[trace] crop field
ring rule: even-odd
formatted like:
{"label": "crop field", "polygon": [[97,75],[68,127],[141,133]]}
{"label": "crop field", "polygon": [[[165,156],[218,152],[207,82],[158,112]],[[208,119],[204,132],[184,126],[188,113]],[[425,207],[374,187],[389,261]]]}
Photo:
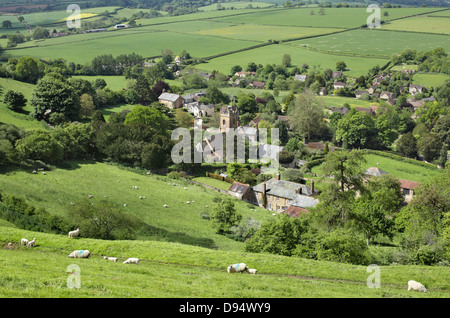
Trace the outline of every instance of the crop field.
{"label": "crop field", "polygon": [[[34,47],[6,51],[13,57],[17,57],[29,55],[39,58],[54,58],[63,57],[68,61],[83,64],[104,53],[106,47],[108,54],[115,56],[133,52],[146,57],[159,56],[164,49],[168,48],[175,52],[180,52],[185,49],[193,56],[200,57],[210,56],[231,50],[236,50],[252,46],[258,43],[256,42],[209,37],[171,32],[157,32],[153,31],[145,32],[127,32],[128,30],[113,31],[105,35],[97,34],[98,37],[92,38],[87,35],[86,39],[77,40],[80,35],[71,36],[56,42],[57,39],[50,39],[45,41],[46,47]],[[78,44],[74,48],[74,41]]]}
{"label": "crop field", "polygon": [[[267,25],[299,26],[314,27],[354,28],[367,24],[367,19],[370,14],[366,12],[366,8],[324,8],[325,15],[319,15],[319,8],[296,8],[294,9],[282,9],[272,12],[257,12],[245,15],[245,17],[236,16],[232,16],[216,19],[225,22],[247,23]],[[437,10],[432,8],[403,8],[399,9],[388,9],[389,15],[383,19],[388,20],[416,14],[421,14]],[[312,16],[311,11],[315,11]]]}
{"label": "crop field", "polygon": [[247,51],[240,52],[229,55],[218,57],[208,61],[208,63],[199,65],[199,68],[211,71],[216,70],[228,74],[234,65],[246,66],[249,62],[253,62],[264,65],[269,64],[281,64],[283,54],[287,54],[291,55],[292,65],[302,65],[304,62],[311,66],[317,66],[322,69],[328,68],[335,69],[337,61],[344,60],[349,70],[345,73],[352,76],[359,76],[366,73],[372,66],[379,65],[385,65],[388,61],[387,59],[373,58],[365,58],[349,56],[335,55],[320,53],[293,45],[289,43],[285,44],[274,45],[266,46]]}
{"label": "crop field", "polygon": [[370,56],[389,57],[394,54],[398,54],[408,48],[423,51],[428,51],[438,47],[443,47],[446,51],[450,51],[450,44],[449,37],[444,35],[397,32],[391,31],[367,30],[356,30],[315,38],[296,41],[292,42],[293,45],[307,46],[325,53],[337,54],[341,53],[350,54],[357,54]]}
{"label": "crop field", "polygon": [[382,26],[383,29],[386,29],[398,31],[421,32],[431,33],[446,34],[450,35],[450,19],[441,17],[419,16],[406,19],[396,20]]}

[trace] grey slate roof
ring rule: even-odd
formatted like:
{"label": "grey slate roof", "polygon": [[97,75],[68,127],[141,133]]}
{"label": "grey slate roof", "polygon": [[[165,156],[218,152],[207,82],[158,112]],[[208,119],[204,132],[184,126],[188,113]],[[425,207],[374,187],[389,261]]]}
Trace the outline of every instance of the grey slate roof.
{"label": "grey slate roof", "polygon": [[[296,191],[300,188],[302,189],[302,193],[307,196],[312,195],[310,187],[306,186],[306,185],[289,181],[281,180],[276,180],[274,177],[266,182],[266,193],[272,195],[293,200],[296,194]],[[253,188],[255,192],[262,192],[262,182]]]}
{"label": "grey slate roof", "polygon": [[162,93],[159,97],[159,99],[166,100],[174,102],[175,101],[180,97],[181,97],[180,95],[176,94],[166,93]]}
{"label": "grey slate roof", "polygon": [[305,195],[295,194],[292,202],[291,205],[294,206],[298,207],[303,208],[315,207],[319,202],[318,200],[311,197]]}

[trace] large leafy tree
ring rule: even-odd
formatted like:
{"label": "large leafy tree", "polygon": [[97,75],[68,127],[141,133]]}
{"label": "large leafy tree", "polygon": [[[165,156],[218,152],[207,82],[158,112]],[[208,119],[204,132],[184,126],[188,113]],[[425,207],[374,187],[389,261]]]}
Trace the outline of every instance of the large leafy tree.
{"label": "large leafy tree", "polygon": [[124,124],[127,125],[133,123],[138,123],[143,124],[150,127],[157,133],[161,135],[167,135],[167,129],[169,126],[169,121],[167,117],[155,108],[148,107],[142,106],[136,106],[126,117]]}
{"label": "large leafy tree", "polygon": [[68,117],[69,119],[74,120],[78,118],[80,113],[80,101],[74,88],[61,76],[54,73],[48,74],[38,81],[30,101],[31,106],[34,108],[33,114],[36,119],[41,120],[48,120],[50,115],[54,113],[60,113]]}
{"label": "large leafy tree", "polygon": [[342,144],[343,147],[347,149],[362,148],[370,146],[372,148],[376,148],[378,141],[376,138],[377,132],[373,118],[365,112],[359,112],[353,108],[349,113],[340,120],[336,132],[336,141]]}
{"label": "large leafy tree", "polygon": [[232,227],[238,225],[242,218],[242,215],[237,213],[235,208],[234,203],[230,198],[224,198],[214,207],[210,214],[210,218],[212,222],[212,226],[216,229],[217,233],[230,233]]}

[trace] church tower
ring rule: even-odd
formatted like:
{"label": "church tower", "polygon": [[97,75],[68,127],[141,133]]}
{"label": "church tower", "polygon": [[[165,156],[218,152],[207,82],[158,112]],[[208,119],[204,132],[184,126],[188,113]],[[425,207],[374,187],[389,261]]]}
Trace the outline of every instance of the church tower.
{"label": "church tower", "polygon": [[239,125],[239,112],[236,106],[222,106],[220,110],[220,131],[225,133],[227,128],[231,128],[236,129]]}

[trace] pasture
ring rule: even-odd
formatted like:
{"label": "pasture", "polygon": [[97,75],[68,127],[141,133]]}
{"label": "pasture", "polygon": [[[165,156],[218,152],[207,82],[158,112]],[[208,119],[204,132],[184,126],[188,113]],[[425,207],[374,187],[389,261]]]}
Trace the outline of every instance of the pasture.
{"label": "pasture", "polygon": [[445,34],[450,35],[450,19],[442,17],[420,16],[414,17],[393,21],[389,23],[382,26],[383,29],[393,30],[398,31],[421,32],[426,33],[430,33]]}
{"label": "pasture", "polygon": [[356,30],[308,39],[291,42],[293,45],[306,46],[323,53],[355,55],[389,58],[394,54],[399,54],[408,48],[420,51],[428,51],[438,47],[443,47],[446,51],[450,51],[450,41],[448,41],[448,36],[444,35],[413,33],[389,31],[381,31],[383,30],[372,29]]}
{"label": "pasture", "polygon": [[[190,298],[195,297],[244,298],[325,298],[346,297],[350,298],[421,297],[445,298],[449,296],[449,281],[442,279],[448,271],[445,267],[413,266],[380,266],[381,282],[380,288],[368,288],[367,283],[370,274],[366,267],[267,254],[263,255],[233,251],[219,251],[181,244],[149,241],[108,241],[80,238],[71,240],[65,236],[31,232],[16,229],[10,226],[1,226],[0,242],[3,247],[0,251],[0,297],[28,297],[47,298],[68,297],[83,298],[88,297],[115,298],[119,297],[132,298],[142,297],[155,298]],[[252,268],[258,269],[258,275],[238,274],[228,274],[225,269],[227,265],[243,261]],[[71,263],[80,266],[80,288],[68,288],[68,267]],[[35,248],[18,247],[9,251],[5,246],[7,242],[19,242],[21,237],[37,237],[37,244]],[[427,294],[407,290],[407,282],[410,278],[423,282],[429,290]],[[67,254],[80,247],[90,250],[92,256],[88,259],[68,259]],[[140,261],[139,265],[127,265],[122,263],[127,257],[138,257]],[[103,259],[103,255],[119,257],[119,261],[115,263]]]}
{"label": "pasture", "polygon": [[221,9],[221,10],[225,9],[226,10],[236,10],[252,8],[263,8],[272,7],[273,5],[272,3],[264,2],[259,2],[245,1],[233,2],[229,2],[217,3],[205,6],[199,7],[198,11],[213,11]]}
{"label": "pasture", "polygon": [[448,80],[450,80],[450,75],[446,74],[438,73],[416,73],[413,78],[413,83],[417,85],[421,85],[425,87],[435,87],[435,88],[443,85]]}

